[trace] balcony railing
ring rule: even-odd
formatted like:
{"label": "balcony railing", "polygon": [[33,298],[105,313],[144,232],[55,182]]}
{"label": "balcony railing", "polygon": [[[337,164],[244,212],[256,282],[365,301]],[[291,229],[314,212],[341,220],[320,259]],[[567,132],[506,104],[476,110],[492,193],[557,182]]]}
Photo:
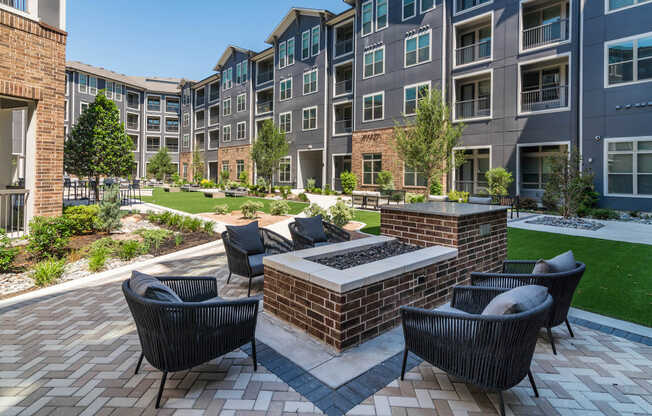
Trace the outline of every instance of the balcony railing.
{"label": "balcony railing", "polygon": [[205,123],[204,119],[197,119],[195,128],[203,128],[205,124]]}
{"label": "balcony railing", "polygon": [[166,112],[171,113],[179,113],[179,107],[177,106],[166,106]]}
{"label": "balcony railing", "polygon": [[560,85],[558,86],[546,87],[541,89],[525,91],[521,93],[521,112],[533,112],[566,107],[568,104],[568,85]]}
{"label": "balcony railing", "polygon": [[343,55],[349,53],[353,51],[353,39],[351,38],[352,39],[347,39],[338,41],[335,46],[335,56],[338,56]]}
{"label": "balcony railing", "polygon": [[350,119],[344,119],[340,120],[336,120],[335,123],[335,134],[343,134],[350,133],[353,131],[352,124],[352,120]]}
{"label": "balcony railing", "polygon": [[523,49],[528,49],[545,45],[561,41],[568,39],[568,29],[569,31],[568,19],[561,19],[557,21],[526,29],[523,30]]}
{"label": "balcony railing", "polygon": [[260,84],[271,81],[274,77],[274,73],[273,69],[268,69],[270,70],[261,71],[258,73],[257,80],[257,84]]}
{"label": "balcony railing", "polygon": [[169,132],[177,132],[179,131],[179,127],[177,123],[176,125],[167,125],[166,127],[166,131]]}
{"label": "balcony railing", "polygon": [[139,124],[136,120],[136,122],[128,121],[127,124],[127,128],[131,130],[138,130],[139,126]]}
{"label": "balcony railing", "polygon": [[491,101],[489,96],[475,99],[460,101],[456,101],[456,119],[460,120],[483,117],[487,117],[491,115],[490,101]]}
{"label": "balcony railing", "polygon": [[340,95],[347,94],[352,92],[353,81],[350,79],[346,80],[344,80],[336,83],[335,86],[335,95]]}
{"label": "balcony railing", "polygon": [[14,189],[4,190],[0,190],[0,228],[4,229],[10,238],[23,237],[26,233],[27,215],[25,210],[27,198],[29,194],[29,190],[21,189]]}
{"label": "balcony railing", "polygon": [[491,39],[486,41],[470,45],[456,49],[456,65],[462,65],[485,59],[490,57],[491,53]]}
{"label": "balcony railing", "polygon": [[147,110],[149,111],[156,112],[160,112],[161,108],[160,104],[148,104],[147,106]]}
{"label": "balcony railing", "polygon": [[166,146],[167,150],[170,152],[174,153],[178,153],[179,149],[178,143],[168,143]]}
{"label": "balcony railing", "polygon": [[209,120],[210,125],[214,125],[219,124],[219,110],[217,114],[211,114]]}
{"label": "balcony railing", "polygon": [[28,1],[26,0],[0,0],[0,4],[14,8],[23,12],[27,12]]}
{"label": "balcony railing", "polygon": [[147,129],[149,131],[160,131],[160,124],[149,124],[148,122]]}
{"label": "balcony railing", "polygon": [[257,114],[262,114],[270,112],[274,111],[273,110],[273,101],[269,100],[271,101],[266,101],[258,103],[257,106]]}

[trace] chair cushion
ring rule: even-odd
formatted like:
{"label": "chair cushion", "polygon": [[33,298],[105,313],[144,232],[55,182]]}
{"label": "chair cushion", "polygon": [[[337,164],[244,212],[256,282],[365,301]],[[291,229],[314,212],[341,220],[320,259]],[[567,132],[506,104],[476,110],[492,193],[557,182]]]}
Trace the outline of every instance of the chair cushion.
{"label": "chair cushion", "polygon": [[551,273],[549,264],[545,261],[546,260],[541,259],[536,262],[536,263],[534,268],[532,272],[532,274],[539,275],[544,274]]}
{"label": "chair cushion", "polygon": [[549,290],[545,287],[536,285],[528,285],[515,288],[501,294],[492,299],[490,303],[483,309],[482,315],[506,315],[524,312],[533,308],[545,301]]}
{"label": "chair cushion", "polygon": [[325,242],[319,242],[315,243],[315,245],[313,246],[318,247],[325,246],[331,244],[327,241],[323,241]]}
{"label": "chair cushion", "polygon": [[249,255],[264,253],[265,249],[259,231],[258,222],[255,221],[243,226],[226,226],[230,242],[243,250]]}
{"label": "chair cushion", "polygon": [[470,315],[474,315],[459,309],[452,307],[450,303],[447,303],[435,308],[435,311],[445,312],[449,313],[453,313],[463,315],[469,316]]}
{"label": "chair cushion", "polygon": [[257,254],[248,256],[248,260],[253,274],[253,276],[258,276],[264,274],[264,270],[263,259],[265,257],[265,253],[260,253],[262,254]]}
{"label": "chair cushion", "polygon": [[549,268],[549,273],[558,273],[565,272],[573,270],[577,267],[573,254],[571,250],[568,251],[549,260],[545,260],[545,262]]}
{"label": "chair cushion", "polygon": [[492,197],[469,197],[468,202],[474,204],[479,204],[490,205],[492,201]]}
{"label": "chair cushion", "polygon": [[173,290],[159,281],[156,277],[135,271],[133,271],[130,279],[129,286],[137,295],[150,299],[165,302],[174,302],[181,303],[183,302]]}
{"label": "chair cushion", "polygon": [[323,219],[321,215],[318,215],[313,217],[307,218],[294,218],[300,231],[311,239],[316,243],[321,242],[326,242],[328,239],[324,230],[323,223]]}

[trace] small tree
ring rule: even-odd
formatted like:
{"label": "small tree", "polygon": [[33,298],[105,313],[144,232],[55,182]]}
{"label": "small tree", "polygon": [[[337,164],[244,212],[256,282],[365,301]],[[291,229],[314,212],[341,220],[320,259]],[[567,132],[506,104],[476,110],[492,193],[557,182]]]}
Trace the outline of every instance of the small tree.
{"label": "small tree", "polygon": [[573,149],[570,153],[567,151],[561,152],[549,157],[547,160],[550,165],[550,179],[546,185],[543,200],[548,201],[548,205],[555,203],[558,207],[561,215],[565,218],[575,217],[578,213],[578,209],[584,200],[587,189],[592,189],[592,185],[594,176],[588,169],[584,171],[582,160],[577,150]]}
{"label": "small tree", "polygon": [[340,175],[341,185],[343,193],[350,195],[354,191],[357,186],[357,177],[352,173],[348,171],[343,171]]}
{"label": "small tree", "polygon": [[203,178],[203,174],[205,166],[203,159],[200,152],[196,149],[193,153],[193,159],[192,163],[193,173],[193,182],[197,184],[201,182]]}
{"label": "small tree", "polygon": [[394,129],[395,146],[399,157],[406,165],[425,175],[427,179],[426,189],[427,197],[430,192],[430,183],[433,177],[442,177],[449,169],[457,167],[464,163],[464,156],[462,152],[458,152],[453,159],[453,150],[457,145],[463,130],[463,124],[454,125],[450,119],[450,111],[443,99],[439,90],[434,89],[420,95],[415,117],[411,118],[405,117],[402,125],[396,125]]}
{"label": "small tree", "polygon": [[513,180],[512,174],[501,167],[497,167],[486,172],[484,177],[488,180],[489,194],[493,196],[504,196],[508,194],[508,189],[511,184]]}
{"label": "small tree", "polygon": [[[125,177],[132,173],[135,166],[134,153],[133,155],[134,144],[131,138],[125,133],[124,124],[120,122],[119,111],[115,103],[105,97],[103,89],[98,94],[93,102],[81,115],[69,135],[64,147],[64,168],[66,172],[82,177],[93,178],[98,185],[101,176],[120,176]],[[99,201],[99,189],[95,188],[95,198]]]}
{"label": "small tree", "polygon": [[166,147],[162,147],[149,161],[147,168],[147,173],[153,176],[160,181],[167,181],[169,175],[173,175],[176,171],[172,163]]}
{"label": "small tree", "polygon": [[120,216],[121,218],[120,209],[121,197],[118,185],[114,185],[107,188],[104,193],[103,199],[99,205],[98,218],[97,216],[99,228],[108,233],[119,229],[121,226]]}
{"label": "small tree", "polygon": [[271,120],[266,120],[263,124],[259,133],[258,139],[254,143],[251,150],[251,157],[256,167],[258,176],[266,179],[268,184],[271,185],[273,173],[278,166],[281,159],[288,154],[288,145],[284,133],[281,133]]}
{"label": "small tree", "polygon": [[376,182],[379,186],[381,190],[385,191],[394,190],[394,183],[393,176],[391,172],[386,170],[383,170],[378,173],[377,177]]}

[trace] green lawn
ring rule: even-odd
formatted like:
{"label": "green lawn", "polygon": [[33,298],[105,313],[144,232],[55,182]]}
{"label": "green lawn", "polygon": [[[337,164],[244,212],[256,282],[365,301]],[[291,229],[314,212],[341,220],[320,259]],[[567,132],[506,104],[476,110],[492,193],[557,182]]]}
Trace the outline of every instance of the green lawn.
{"label": "green lawn", "polygon": [[365,223],[366,225],[361,231],[366,232],[364,233],[379,235],[380,233],[380,214],[377,212],[362,210],[355,210],[354,220]]}
{"label": "green lawn", "polygon": [[528,259],[551,258],[567,250],[572,250],[577,260],[585,263],[587,268],[573,299],[573,306],[589,311],[641,324],[650,327],[652,324],[652,245],[634,244],[582,237],[515,229],[508,229],[508,258],[513,259]]}

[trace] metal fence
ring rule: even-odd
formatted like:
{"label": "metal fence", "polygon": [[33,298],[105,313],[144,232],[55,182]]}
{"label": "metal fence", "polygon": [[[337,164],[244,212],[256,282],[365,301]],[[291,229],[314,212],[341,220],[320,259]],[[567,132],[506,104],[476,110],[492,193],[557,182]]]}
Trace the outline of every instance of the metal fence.
{"label": "metal fence", "polygon": [[29,190],[21,189],[15,190],[0,190],[0,228],[5,230],[8,235],[12,238],[21,237],[26,234],[26,225],[27,221],[26,214],[26,204],[29,193]]}
{"label": "metal fence", "polygon": [[560,19],[560,20],[550,23],[526,29],[523,30],[523,49],[528,49],[556,42],[568,39],[568,19]]}

